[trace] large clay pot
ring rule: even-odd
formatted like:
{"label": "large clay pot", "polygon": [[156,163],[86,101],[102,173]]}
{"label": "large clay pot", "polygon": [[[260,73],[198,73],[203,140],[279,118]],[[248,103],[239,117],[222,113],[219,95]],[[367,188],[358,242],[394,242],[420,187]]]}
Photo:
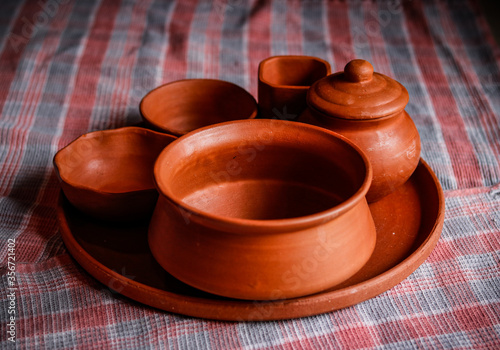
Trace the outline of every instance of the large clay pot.
{"label": "large clay pot", "polygon": [[297,119],[307,106],[306,100],[307,92],[311,85],[316,81],[327,76],[331,73],[331,68],[329,63],[319,58],[310,56],[291,56],[276,56],[270,57],[264,60],[259,64],[258,81],[258,99],[260,116],[264,118],[291,120]]}
{"label": "large clay pot", "polygon": [[150,218],[158,197],[153,178],[153,167],[156,159],[161,151],[177,137],[137,127],[125,127],[117,129],[92,132],[81,136],[55,154],[53,163],[63,191],[68,200],[77,208],[85,213],[98,219],[123,222]]}
{"label": "large clay pot", "polygon": [[376,231],[365,197],[371,181],[371,168],[366,158],[358,148],[342,136],[318,127],[287,121],[263,119],[229,122],[197,130],[175,141],[161,153],[155,165],[155,178],[160,197],[149,227],[149,244],[153,255],[162,267],[176,278],[201,290],[228,297],[260,300],[289,298],[315,293],[345,281],[362,267],[373,253],[376,237]]}
{"label": "large clay pot", "polygon": [[398,187],[407,181],[416,168],[419,162],[421,145],[418,132],[413,122],[404,109],[409,100],[408,92],[400,83],[382,74],[374,73],[372,65],[364,60],[353,60],[346,65],[344,71],[329,76],[320,80],[311,86],[307,96],[308,108],[300,117],[299,121],[319,126],[340,133],[355,143],[366,153],[373,167],[373,181],[367,196],[369,202],[376,201],[392,192]]}

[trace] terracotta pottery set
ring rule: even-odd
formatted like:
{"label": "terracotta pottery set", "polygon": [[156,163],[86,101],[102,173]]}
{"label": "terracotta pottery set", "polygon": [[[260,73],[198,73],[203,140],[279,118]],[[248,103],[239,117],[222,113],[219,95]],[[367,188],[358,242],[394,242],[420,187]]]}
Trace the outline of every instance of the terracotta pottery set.
{"label": "terracotta pottery set", "polygon": [[[342,72],[331,74],[327,61],[307,56],[275,56],[262,61],[259,67],[258,84],[259,103],[244,89],[228,82],[205,79],[188,79],[165,84],[151,91],[141,100],[140,111],[146,125],[156,131],[135,127],[93,132],[80,137],[56,154],[54,164],[64,194],[58,204],[63,239],[70,252],[85,269],[102,282],[111,285],[130,298],[164,310],[200,317],[230,320],[263,320],[299,317],[330,311],[368,299],[394,286],[416,269],[431,252],[439,237],[443,225],[444,202],[441,188],[433,172],[420,158],[420,140],[417,129],[404,109],[409,100],[408,92],[400,83],[374,71],[370,63],[363,60],[350,61]],[[139,271],[132,279],[119,271],[126,267]],[[265,301],[270,311],[265,314],[258,301]]]}

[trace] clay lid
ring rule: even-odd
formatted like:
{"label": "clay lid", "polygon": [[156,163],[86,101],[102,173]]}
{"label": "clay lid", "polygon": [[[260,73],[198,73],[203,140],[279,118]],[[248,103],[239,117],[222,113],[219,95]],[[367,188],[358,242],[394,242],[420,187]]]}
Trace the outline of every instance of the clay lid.
{"label": "clay lid", "polygon": [[346,119],[359,119],[363,120],[374,119],[388,116],[404,109],[409,100],[409,96],[405,87],[398,82],[385,75],[374,72],[373,67],[369,62],[361,59],[351,60],[345,67],[344,71],[330,75],[318,81],[311,86],[307,96],[309,106],[330,116]]}

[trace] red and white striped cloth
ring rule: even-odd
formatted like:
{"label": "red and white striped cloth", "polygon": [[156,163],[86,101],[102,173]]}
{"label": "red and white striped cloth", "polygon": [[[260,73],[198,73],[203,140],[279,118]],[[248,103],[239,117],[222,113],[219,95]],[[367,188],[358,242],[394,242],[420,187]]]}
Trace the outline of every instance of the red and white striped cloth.
{"label": "red and white striped cloth", "polygon": [[[500,53],[476,1],[300,1],[231,0],[166,2],[158,0],[131,1],[21,0],[2,0],[0,4],[0,262],[0,348],[16,345],[23,349],[87,348],[276,349],[329,348],[450,348],[457,349],[500,348]],[[303,54],[321,57],[331,63],[333,71],[341,70],[350,59],[361,58],[371,61],[376,70],[403,83],[411,95],[407,109],[417,126],[422,140],[422,156],[435,171],[446,193],[446,214],[442,237],[426,262],[402,283],[378,297],[346,309],[303,319],[256,323],[230,323],[189,318],[149,308],[109,291],[74,262],[62,243],[56,217],[56,203],[59,189],[51,162],[56,151],[83,133],[139,123],[138,102],[147,91],[165,82],[185,78],[215,78],[235,82],[256,96],[258,64],[264,57],[284,54]],[[16,344],[9,342],[9,244],[15,239],[16,284]]]}

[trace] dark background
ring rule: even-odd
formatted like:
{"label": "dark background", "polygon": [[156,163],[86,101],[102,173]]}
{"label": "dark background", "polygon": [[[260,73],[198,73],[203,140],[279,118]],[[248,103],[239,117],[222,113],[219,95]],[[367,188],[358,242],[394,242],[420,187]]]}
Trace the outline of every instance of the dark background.
{"label": "dark background", "polygon": [[500,14],[500,1],[492,0],[480,0],[481,5],[484,10],[485,15],[492,30],[492,33],[494,36],[498,45],[500,45],[500,22],[498,18]]}

